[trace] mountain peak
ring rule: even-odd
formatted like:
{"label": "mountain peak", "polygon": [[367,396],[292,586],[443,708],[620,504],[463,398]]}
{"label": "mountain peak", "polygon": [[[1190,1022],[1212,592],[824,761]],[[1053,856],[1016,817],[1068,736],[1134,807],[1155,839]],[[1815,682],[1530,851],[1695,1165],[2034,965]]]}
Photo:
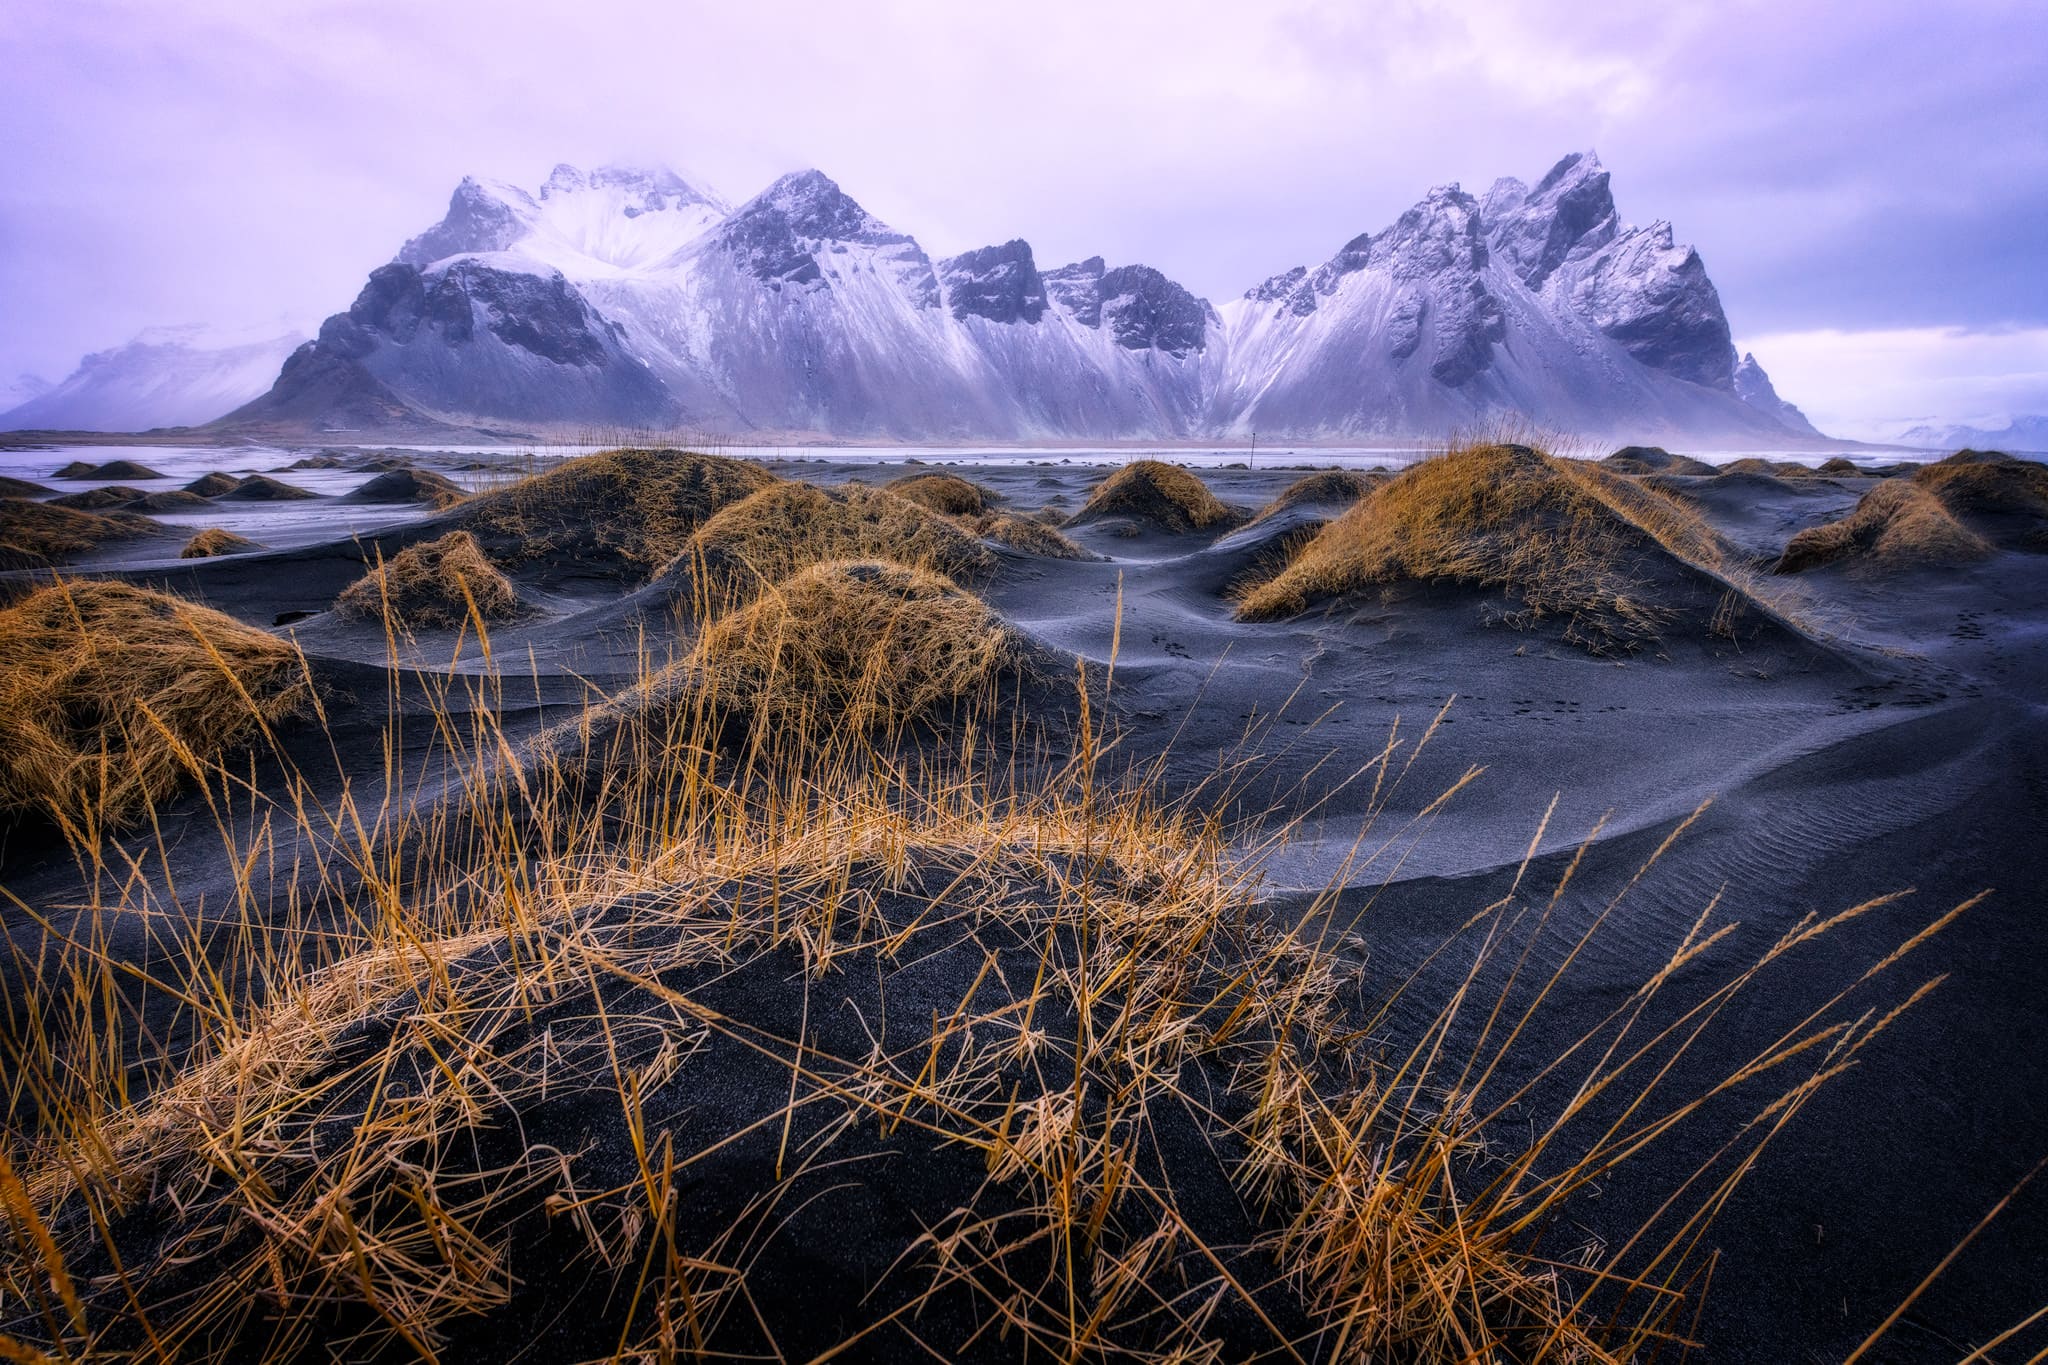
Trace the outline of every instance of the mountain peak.
{"label": "mountain peak", "polygon": [[1491,245],[1530,289],[1540,289],[1567,258],[1596,251],[1613,240],[1619,228],[1607,172],[1592,151],[1569,154],[1558,161],[1532,189],[1520,194],[1519,182],[1498,182],[1487,198]]}

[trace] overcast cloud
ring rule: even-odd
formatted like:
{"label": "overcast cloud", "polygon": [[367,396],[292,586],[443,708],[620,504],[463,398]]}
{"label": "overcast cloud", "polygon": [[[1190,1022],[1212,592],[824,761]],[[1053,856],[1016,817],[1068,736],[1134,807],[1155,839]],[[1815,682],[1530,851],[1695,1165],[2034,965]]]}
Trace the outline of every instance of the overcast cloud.
{"label": "overcast cloud", "polygon": [[[1275,270],[1322,260],[1357,231],[1382,228],[1432,184],[1538,176],[1565,150],[1598,148],[1626,219],[1668,219],[1702,251],[1735,326],[1791,396],[1839,425],[2048,410],[2040,337],[2048,321],[2048,21],[2038,0],[1586,4],[1584,0],[1242,4],[1194,0],[977,5],[948,0],[534,3],[460,0],[19,0],[0,14],[0,372],[62,377],[83,351],[120,343],[147,324],[289,320],[306,327],[351,300],[365,273],[437,216],[465,172],[537,185],[554,162],[664,161],[740,201],[786,170],[815,165],[936,255],[1023,235],[1047,265],[1092,254],[1156,265],[1209,298],[1228,298]],[[1901,394],[1896,375],[1956,375],[1973,379]]]}

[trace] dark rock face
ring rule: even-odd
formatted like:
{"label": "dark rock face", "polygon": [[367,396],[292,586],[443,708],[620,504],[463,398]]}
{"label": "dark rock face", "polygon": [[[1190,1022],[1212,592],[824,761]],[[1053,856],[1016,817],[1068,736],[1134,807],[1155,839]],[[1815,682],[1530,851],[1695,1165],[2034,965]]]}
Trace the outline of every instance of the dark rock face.
{"label": "dark rock face", "polygon": [[491,332],[502,340],[557,364],[602,366],[609,362],[620,329],[595,313],[561,275],[540,276],[499,270],[465,259],[427,280],[416,267],[397,263],[376,269],[348,313],[331,316],[321,327],[318,343],[344,359],[362,359],[386,342],[411,345],[425,326],[447,345],[458,346],[473,341],[476,316],[481,311]]}
{"label": "dark rock face", "polygon": [[982,248],[940,261],[938,272],[954,318],[977,316],[999,323],[1038,323],[1046,306],[1046,292],[1028,244],[1018,239],[1004,244]]}
{"label": "dark rock face", "polygon": [[[1437,188],[1369,245],[1370,265],[1385,270],[1408,289],[1399,310],[1392,351],[1400,359],[1419,349],[1427,322],[1434,335],[1430,372],[1440,382],[1455,387],[1485,370],[1491,362],[1493,346],[1507,336],[1504,316],[1484,277],[1490,258],[1477,202],[1454,186]],[[1355,242],[1338,260],[1356,252]]]}
{"label": "dark rock face", "polygon": [[1613,241],[1618,227],[1608,172],[1589,155],[1574,153],[1560,160],[1531,191],[1521,194],[1518,182],[1502,182],[1489,193],[1486,212],[1492,248],[1529,288],[1538,290],[1572,253],[1586,254]]}
{"label": "dark rock face", "polygon": [[1733,374],[1733,385],[1737,395],[1751,406],[1773,417],[1793,430],[1805,434],[1819,434],[1801,410],[1779,396],[1768,375],[1752,354],[1744,353]]}
{"label": "dark rock face", "polygon": [[1157,270],[1146,266],[1125,266],[1106,272],[1099,281],[1103,316],[1119,346],[1132,350],[1155,349],[1177,357],[1205,349],[1208,309],[1202,301]]}
{"label": "dark rock face", "polygon": [[1134,265],[1105,270],[1102,257],[1093,257],[1047,274],[1043,282],[1052,299],[1087,327],[1107,326],[1117,345],[1130,350],[1157,350],[1178,358],[1205,350],[1211,312],[1207,304],[1154,268]]}
{"label": "dark rock face", "polygon": [[1644,365],[1711,388],[1733,390],[1734,354],[1730,329],[1716,291],[1696,250],[1675,247],[1669,225],[1661,223],[1620,237],[1595,256],[1574,290],[1574,301],[1585,316]]}
{"label": "dark rock face", "polygon": [[899,276],[921,308],[939,305],[938,283],[928,259],[912,238],[878,221],[821,172],[809,171],[786,176],[733,214],[718,230],[718,240],[746,273],[773,286],[822,286],[826,280],[817,253],[841,243],[895,249]]}
{"label": "dark rock face", "polygon": [[1106,271],[1103,257],[1097,256],[1046,273],[1041,279],[1050,298],[1084,325],[1093,328],[1101,324],[1101,280]]}
{"label": "dark rock face", "polygon": [[474,178],[465,178],[451,196],[448,212],[440,223],[408,241],[395,258],[398,263],[421,267],[453,255],[506,250],[524,235],[527,228],[512,208],[500,198],[485,190]]}

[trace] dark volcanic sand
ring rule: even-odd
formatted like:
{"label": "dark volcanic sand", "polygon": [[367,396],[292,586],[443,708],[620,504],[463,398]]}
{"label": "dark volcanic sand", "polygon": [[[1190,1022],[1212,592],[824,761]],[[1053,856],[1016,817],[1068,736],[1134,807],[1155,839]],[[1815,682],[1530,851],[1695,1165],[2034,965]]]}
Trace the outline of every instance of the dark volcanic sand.
{"label": "dark volcanic sand", "polygon": [[[982,595],[1039,644],[1107,666],[1119,592],[1124,613],[1112,695],[1127,760],[1157,759],[1175,787],[1205,781],[1224,759],[1255,755],[1235,813],[1321,807],[1269,866],[1275,899],[1298,914],[1345,865],[1366,799],[1334,784],[1379,749],[1396,717],[1410,736],[1458,699],[1379,828],[1391,834],[1470,764],[1487,770],[1422,831],[1352,876],[1330,913],[1369,944],[1368,981],[1398,982],[1505,887],[1554,795],[1558,805],[1529,876],[1546,888],[1599,821],[1607,821],[1535,958],[1549,966],[1683,818],[1710,796],[1713,806],[1640,883],[1569,975],[1557,1042],[1627,997],[1715,895],[1742,926],[1722,961],[1745,960],[1803,915],[1910,888],[1915,894],[1826,938],[1779,966],[1720,1038],[1728,1057],[1759,1049],[1890,947],[1957,902],[1987,888],[1994,893],[1864,997],[1879,1012],[1937,971],[1950,978],[1788,1126],[1715,1224],[1708,1243],[1722,1250],[1702,1331],[1711,1361],[1839,1361],[2048,1149],[2048,856],[2037,827],[2048,808],[2048,558],[2011,552],[1969,569],[1867,580],[1831,570],[1767,583],[1808,631],[1767,630],[1740,647],[1688,638],[1634,658],[1592,658],[1541,627],[1524,633],[1484,622],[1488,604],[1468,593],[1419,591],[1275,624],[1239,624],[1221,593],[1285,535],[1335,511],[1311,506],[1214,540],[1104,522],[1068,530],[1102,561],[1056,561],[1005,551]],[[445,529],[447,514],[340,505],[366,473],[294,472],[318,499],[177,520],[180,532],[215,523],[285,549],[178,563],[175,542],[111,546],[86,567],[168,587],[265,627],[286,619],[322,674],[357,698],[335,714],[342,763],[373,768],[385,719],[382,631],[325,614],[381,527],[384,554]],[[507,729],[527,733],[578,704],[585,685],[618,686],[633,674],[636,623],[666,629],[664,597],[559,564],[512,574],[533,614],[493,632],[500,658],[534,658],[541,676],[508,688]],[[1878,1360],[1947,1362],[2048,1302],[2048,1186],[2026,1192],[1889,1335]],[[1871,481],[1666,478],[1744,552],[1768,559],[1793,532],[1844,513]],[[1619,1240],[1729,1131],[1711,1121],[1651,1152],[1581,1204],[1579,1231]],[[996,490],[1008,510],[1080,509],[1100,467],[1048,464],[947,468]],[[205,811],[183,802],[165,823],[185,901],[228,878]],[[24,828],[11,836],[0,875],[31,906],[67,900],[77,874]],[[1203,469],[1200,476],[1227,503],[1253,512],[1303,471]],[[905,465],[772,463],[783,477],[883,484]],[[423,637],[406,664],[445,670],[448,635]],[[1392,1020],[1396,1042],[1440,996],[1425,986]],[[2048,1344],[2040,1328],[1996,1358],[2022,1360]],[[298,758],[317,766],[328,745],[307,739]],[[1424,983],[1463,969],[1440,961]]]}

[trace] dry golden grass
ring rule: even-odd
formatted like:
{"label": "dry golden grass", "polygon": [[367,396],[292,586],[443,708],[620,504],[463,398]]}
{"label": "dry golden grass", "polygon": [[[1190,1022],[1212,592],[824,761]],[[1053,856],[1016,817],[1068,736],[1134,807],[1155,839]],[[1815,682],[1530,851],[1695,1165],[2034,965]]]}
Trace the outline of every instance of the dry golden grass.
{"label": "dry golden grass", "polygon": [[1988,515],[2037,518],[2048,516],[2048,465],[1987,452],[1964,451],[1915,470],[1911,481],[1938,497],[1949,510],[1961,516]]}
{"label": "dry golden grass", "polygon": [[467,531],[453,531],[431,542],[410,546],[344,589],[335,601],[334,612],[346,620],[384,620],[412,630],[450,628],[465,624],[474,616],[486,621],[504,620],[519,614],[521,605],[512,583],[483,553],[475,538]]}
{"label": "dry golden grass", "polygon": [[1094,555],[1060,531],[1056,523],[1005,511],[995,511],[970,519],[964,519],[962,524],[974,535],[1022,552],[1049,558],[1073,560],[1093,559]]}
{"label": "dry golden grass", "polygon": [[249,552],[263,548],[256,542],[221,528],[206,528],[195,534],[180,551],[180,559],[203,558]]}
{"label": "dry golden grass", "polygon": [[74,582],[44,587],[0,613],[0,809],[41,811],[81,836],[124,821],[169,796],[184,780],[207,773],[220,756],[243,745],[304,707],[310,693],[301,659],[291,644],[216,612],[165,594],[116,583]]}
{"label": "dry golden grass", "polygon": [[1831,458],[1818,465],[1818,473],[1830,477],[1859,477],[1865,472],[1852,461],[1840,456]]}
{"label": "dry golden grass", "polygon": [[102,514],[75,510],[22,499],[0,498],[0,569],[38,567],[60,563],[66,558],[111,542],[161,532],[165,528],[149,518],[129,513]]}
{"label": "dry golden grass", "polygon": [[1129,517],[1177,534],[1227,527],[1238,519],[1238,514],[1219,500],[1198,477],[1184,467],[1154,460],[1137,460],[1121,467],[1096,486],[1084,508],[1066,523],[1071,525],[1113,516]]}
{"label": "dry golden grass", "polygon": [[801,482],[777,482],[720,510],[699,528],[673,567],[691,574],[698,584],[700,605],[715,612],[751,600],[758,592],[808,566],[834,560],[885,560],[951,577],[980,576],[994,569],[995,556],[951,519],[890,491],[858,485],[827,489]]}
{"label": "dry golden grass", "polygon": [[1759,457],[1745,457],[1720,466],[1717,472],[1724,475],[1757,475],[1777,478],[1783,471],[1779,465]]}
{"label": "dry golden grass", "polygon": [[220,471],[211,471],[186,484],[183,490],[207,498],[217,497],[233,490],[241,481],[234,476]]}
{"label": "dry golden grass", "polygon": [[836,719],[852,728],[895,727],[958,700],[983,698],[1002,672],[1022,661],[1018,638],[982,601],[939,574],[887,561],[835,560],[806,567],[705,628],[696,647],[678,667],[696,702],[766,717],[777,723],[818,726]]}
{"label": "dry golden grass", "polygon": [[[1761,975],[1876,904],[1799,921],[1750,965],[1711,968],[1730,929],[1713,907],[1654,949],[1641,986],[1547,1056],[1521,1057],[1570,969],[1530,957],[1579,866],[1540,887],[1528,866],[1445,947],[1472,967],[1398,1044],[1382,1035],[1404,988],[1360,990],[1361,946],[1259,908],[1258,847],[1237,850],[1206,806],[1107,781],[1084,686],[1069,760],[1021,779],[978,766],[971,726],[945,762],[844,761],[845,711],[755,732],[759,744],[733,772],[705,727],[598,755],[606,781],[571,791],[548,763],[493,781],[506,748],[487,678],[451,688],[434,723],[454,765],[453,810],[295,788],[220,815],[229,848],[296,831],[313,885],[360,888],[322,915],[247,859],[232,892],[240,917],[205,925],[166,888],[115,869],[107,910],[132,910],[151,950],[58,931],[13,945],[32,986],[4,1046],[11,1134],[0,1160],[10,1246],[0,1262],[10,1345],[77,1358],[435,1359],[526,1351],[630,1359],[953,1358],[992,1340],[1014,1357],[1143,1362],[1243,1359],[1611,1365],[1647,1358],[1695,1320],[1710,1220],[1775,1135],[1894,1021],[1853,996],[1959,912],[1917,935],[1761,1052],[1711,1056],[1718,1022],[1768,990]],[[1624,1245],[1557,1254],[1576,1201],[1631,1177],[1636,1154],[1733,1112],[1732,1130]],[[904,1233],[813,1220],[795,1263],[810,1289],[859,1273],[829,1301],[757,1293],[749,1277],[783,1253],[808,1203],[857,1186],[907,1209]],[[1420,744],[1389,742],[1358,779],[1376,794],[1361,839],[1398,849],[1414,827],[1373,834]],[[176,1000],[193,1036],[173,1046],[135,1024],[130,991]],[[896,568],[855,583],[931,584]],[[1424,821],[1471,777],[1420,805]],[[385,781],[406,771],[394,736]],[[1680,1068],[1708,1079],[1674,1094]]]}
{"label": "dry golden grass", "polygon": [[991,494],[989,490],[964,478],[948,473],[911,474],[892,480],[886,486],[888,490],[939,513],[957,517],[978,517],[989,510]]}
{"label": "dry golden grass", "polygon": [[1253,525],[1297,506],[1318,504],[1351,505],[1387,481],[1390,476],[1347,470],[1328,470],[1307,475],[1287,487],[1252,518]]}
{"label": "dry golden grass", "polygon": [[465,503],[458,523],[478,535],[503,562],[516,563],[556,556],[620,561],[629,574],[645,578],[682,555],[698,526],[724,507],[779,481],[756,463],[671,449],[621,449],[574,459]]}
{"label": "dry golden grass", "polygon": [[1992,545],[1956,520],[1940,498],[1915,481],[1894,480],[1881,483],[1864,495],[1849,515],[1833,522],[1803,530],[1790,539],[1773,571],[1788,575],[1850,558],[1861,571],[1878,572],[1914,567],[1951,565],[1980,559],[1991,553]]}
{"label": "dry golden grass", "polygon": [[1471,445],[1417,463],[1324,528],[1285,569],[1242,595],[1239,614],[1246,619],[1276,619],[1372,586],[1408,581],[1454,583],[1503,592],[1521,604],[1520,619],[1565,618],[1568,638],[1595,650],[1631,646],[1655,637],[1674,612],[1644,580],[1659,559],[1717,576],[1728,567],[1723,545],[1698,514],[1664,493],[1586,462],[1559,459],[1522,445]]}
{"label": "dry golden grass", "polygon": [[1692,457],[1672,453],[1660,447],[1629,446],[1618,449],[1599,462],[1616,473],[1635,475],[1667,475],[1710,476],[1719,472],[1715,466]]}

